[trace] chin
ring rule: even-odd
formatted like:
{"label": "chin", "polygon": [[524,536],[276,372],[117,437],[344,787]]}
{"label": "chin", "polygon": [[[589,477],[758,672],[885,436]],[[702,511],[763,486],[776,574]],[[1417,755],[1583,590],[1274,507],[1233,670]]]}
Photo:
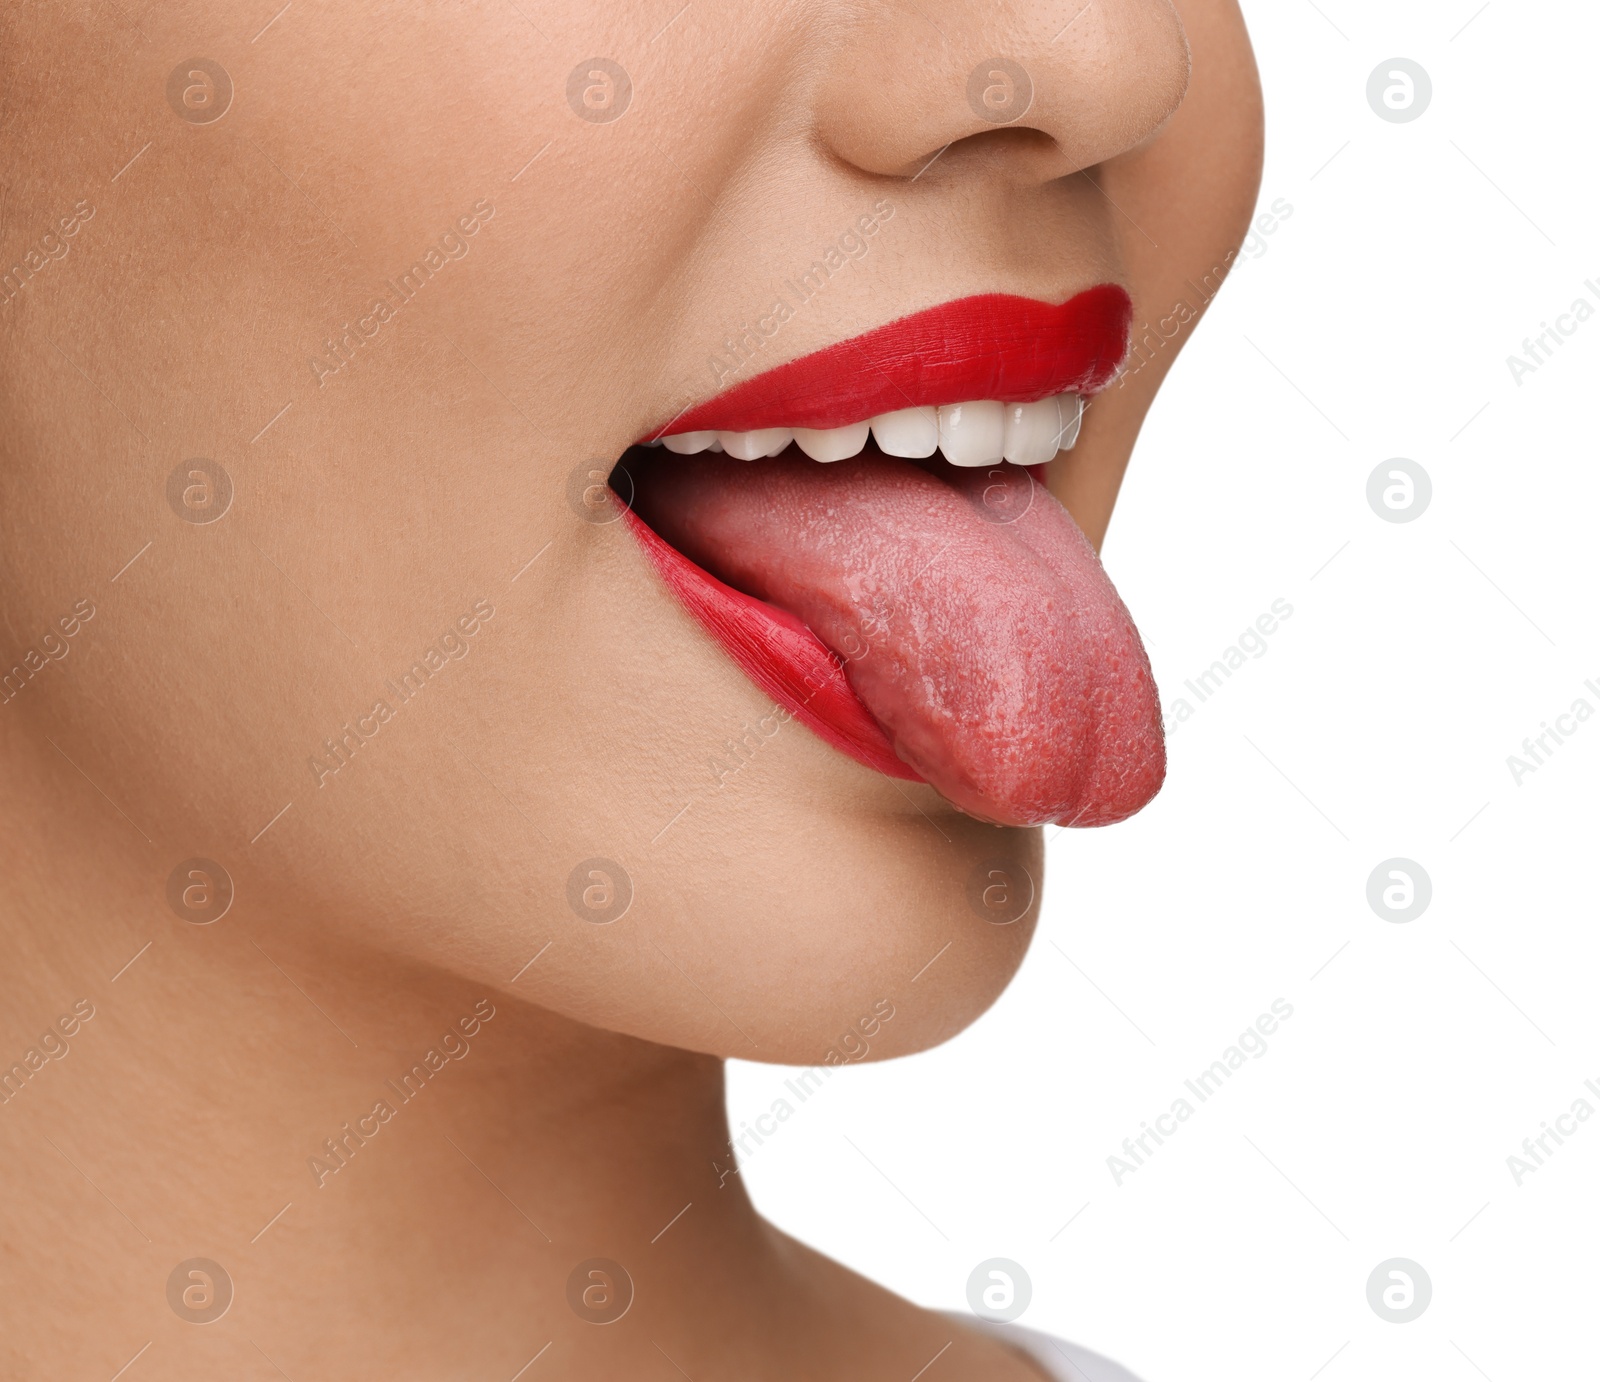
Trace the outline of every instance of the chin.
{"label": "chin", "polygon": [[998,829],[946,809],[924,812],[901,801],[902,811],[807,820],[800,805],[791,820],[769,809],[759,813],[760,830],[737,831],[741,844],[702,854],[688,842],[684,861],[640,878],[637,925],[671,980],[637,993],[630,1012],[606,1012],[602,1023],[648,1039],[730,1057],[794,1065],[845,1064],[902,1055],[934,1047],[967,1027],[998,999],[1023,961],[1037,920],[1044,854],[1039,830]]}

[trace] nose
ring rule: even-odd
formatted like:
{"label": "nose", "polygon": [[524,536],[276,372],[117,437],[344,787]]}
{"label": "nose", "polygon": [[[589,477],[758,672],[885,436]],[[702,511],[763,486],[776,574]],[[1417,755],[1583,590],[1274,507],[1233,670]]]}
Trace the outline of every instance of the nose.
{"label": "nose", "polygon": [[1012,179],[1043,182],[1089,168],[1137,145],[1162,125],[1182,100],[1189,77],[1189,44],[1170,0],[1063,0],[1056,4],[1015,0],[978,4],[968,0],[886,0],[858,6],[859,16],[844,19],[818,92],[818,133],[836,154],[870,174],[911,174],[943,151],[985,156]]}

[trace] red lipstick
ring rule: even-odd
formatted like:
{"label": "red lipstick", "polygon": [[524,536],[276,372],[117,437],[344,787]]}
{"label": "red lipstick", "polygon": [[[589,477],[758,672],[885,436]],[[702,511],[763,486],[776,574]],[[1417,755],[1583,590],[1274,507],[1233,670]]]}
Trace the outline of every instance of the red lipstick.
{"label": "red lipstick", "polygon": [[898,778],[921,782],[920,775],[896,756],[889,739],[850,684],[843,670],[847,659],[827,648],[802,621],[780,608],[733,589],[681,555],[630,510],[624,510],[625,521],[669,589],[757,686],[825,741],[868,767]]}
{"label": "red lipstick", "polygon": [[[839,461],[814,462],[796,446],[751,463],[723,454],[636,448],[624,463],[636,487],[628,525],[661,578],[689,613],[765,693],[834,747],[880,773],[930,784],[961,811],[1000,825],[1104,825],[1133,814],[1157,791],[1166,768],[1158,697],[1139,636],[1092,548],[1063,507],[1024,470],[1008,464],[966,466],[904,459],[865,444],[859,454]],[[1005,295],[971,297],[907,317],[754,377],[663,425],[654,435],[849,426],[901,409],[977,403],[1021,404],[1105,387],[1125,352],[1131,304],[1124,289],[1108,283],[1056,305]]]}
{"label": "red lipstick", "polygon": [[833,428],[901,409],[988,399],[1021,404],[1067,392],[1092,394],[1109,384],[1126,351],[1132,312],[1130,295],[1119,285],[1100,284],[1056,305],[1012,295],[990,294],[968,297],[921,311],[764,372],[673,418],[646,437],[701,430],[747,431],[771,427]]}

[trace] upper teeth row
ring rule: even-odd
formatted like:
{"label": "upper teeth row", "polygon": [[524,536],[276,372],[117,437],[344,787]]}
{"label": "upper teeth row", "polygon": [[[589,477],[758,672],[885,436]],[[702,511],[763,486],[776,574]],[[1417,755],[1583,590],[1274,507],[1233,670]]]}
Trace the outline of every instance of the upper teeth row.
{"label": "upper teeth row", "polygon": [[1082,422],[1082,397],[1072,392],[1031,403],[1009,404],[988,400],[897,410],[854,424],[830,429],[772,428],[749,431],[692,431],[661,437],[664,447],[680,455],[719,450],[744,461],[776,456],[793,441],[813,461],[834,462],[859,454],[872,432],[882,453],[903,458],[926,458],[939,449],[950,464],[969,467],[989,465],[1003,460],[1022,465],[1041,464],[1074,445]]}

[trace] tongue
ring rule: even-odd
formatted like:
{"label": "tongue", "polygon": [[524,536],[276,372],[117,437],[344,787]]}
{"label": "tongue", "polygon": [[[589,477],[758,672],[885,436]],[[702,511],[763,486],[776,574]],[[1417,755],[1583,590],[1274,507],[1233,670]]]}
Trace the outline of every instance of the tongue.
{"label": "tongue", "polygon": [[968,470],[933,462],[937,476],[913,463],[872,452],[835,464],[817,464],[792,449],[782,457],[750,464],[718,454],[649,457],[634,507],[659,536],[725,583],[802,621],[841,660],[847,679],[903,761],[964,812],[1003,825],[1103,825],[1128,817],[1156,794],[1165,773],[1165,755],[1156,690],[1141,639],[1091,547],[1063,507],[1024,470],[1008,465]]}

